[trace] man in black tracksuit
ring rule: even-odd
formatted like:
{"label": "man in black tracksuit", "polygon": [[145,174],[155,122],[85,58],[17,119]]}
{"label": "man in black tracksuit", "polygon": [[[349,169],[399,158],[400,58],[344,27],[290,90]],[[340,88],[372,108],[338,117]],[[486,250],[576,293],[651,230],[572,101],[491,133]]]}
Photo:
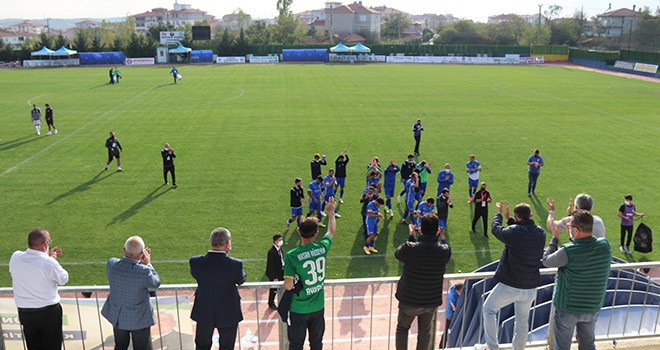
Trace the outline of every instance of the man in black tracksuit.
{"label": "man in black tracksuit", "polygon": [[406,161],[402,162],[400,174],[401,176],[401,181],[404,185],[404,189],[400,193],[397,200],[400,204],[401,197],[406,193],[405,185],[406,181],[410,178],[415,169],[416,165],[413,154],[409,154]]}
{"label": "man in black tracksuit", "polygon": [[107,170],[109,165],[114,158],[116,158],[117,164],[117,171],[122,171],[120,157],[120,151],[123,152],[123,148],[119,142],[116,138],[114,132],[111,131],[109,138],[105,141],[105,146],[108,150],[108,160],[105,166],[105,170]]}
{"label": "man in black tracksuit", "polygon": [[323,155],[322,160],[320,155],[317,152],[314,156],[314,159],[310,162],[311,168],[312,181],[314,181],[317,177],[322,175],[321,165],[327,165],[326,157],[327,156]]}
{"label": "man in black tracksuit", "polygon": [[170,172],[172,178],[173,188],[177,188],[175,172],[174,159],[176,156],[173,150],[167,142],[161,152],[163,160],[163,167],[164,185],[168,185],[167,177],[167,173]]}
{"label": "man in black tracksuit", "polygon": [[472,202],[475,203],[474,217],[472,223],[471,229],[471,233],[475,233],[475,227],[478,220],[482,217],[483,227],[483,236],[488,239],[488,205],[492,200],[489,193],[486,189],[487,186],[485,182],[482,182],[480,190],[473,195]]}

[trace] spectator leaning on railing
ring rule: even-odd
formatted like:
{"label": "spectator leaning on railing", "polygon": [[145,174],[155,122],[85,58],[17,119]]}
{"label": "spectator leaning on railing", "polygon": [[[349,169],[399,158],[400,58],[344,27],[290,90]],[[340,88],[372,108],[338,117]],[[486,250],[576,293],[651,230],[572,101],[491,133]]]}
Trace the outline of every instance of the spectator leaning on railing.
{"label": "spectator leaning on railing", "polygon": [[502,215],[503,207],[502,203],[496,202],[497,213],[492,222],[492,234],[506,245],[493,278],[498,282],[492,290],[485,302],[483,308],[483,320],[486,344],[477,344],[474,349],[486,349],[495,350],[499,349],[497,337],[498,330],[497,319],[497,314],[500,309],[512,303],[514,303],[515,321],[512,345],[513,350],[524,349],[527,341],[529,311],[536,294],[536,289],[540,282],[540,260],[542,256],[545,243],[545,233],[543,229],[535,224],[533,220],[530,206],[524,203],[518,204],[514,209],[514,222],[510,220],[508,204],[504,203],[504,215],[509,225],[506,229],[502,224],[503,219]]}
{"label": "spectator leaning on railing", "polygon": [[439,243],[437,234],[438,220],[436,214],[430,213],[421,217],[421,230],[422,234],[417,242],[414,242],[414,225],[409,225],[410,238],[396,249],[395,257],[404,264],[402,274],[397,286],[396,297],[399,302],[399,308],[396,332],[396,350],[407,349],[409,329],[414,319],[418,319],[417,349],[430,349],[435,338],[435,329],[433,328],[437,314],[437,308],[442,305],[443,289],[443,280],[446,264],[450,261],[451,251],[449,245]]}
{"label": "spectator leaning on railing", "polygon": [[[553,304],[555,308],[554,319],[554,350],[570,350],[573,334],[576,328],[579,350],[595,350],[595,326],[605,295],[612,257],[611,248],[607,240],[603,238],[597,238],[592,235],[593,217],[588,211],[579,210],[573,213],[567,229],[572,242],[566,244],[558,250],[560,231],[556,225],[550,225],[553,238],[544,253],[542,262],[545,267],[558,267],[553,297]],[[548,206],[553,207],[554,203],[548,200]]]}
{"label": "spectator leaning on railing", "polygon": [[28,235],[28,250],[14,252],[9,263],[9,270],[11,275],[15,303],[18,309],[19,320],[22,326],[28,349],[60,350],[63,341],[62,326],[62,308],[59,302],[58,285],[67,284],[69,277],[68,272],[62,268],[56,259],[63,253],[60,247],[49,248],[52,243],[49,231],[41,228],[32,230]]}

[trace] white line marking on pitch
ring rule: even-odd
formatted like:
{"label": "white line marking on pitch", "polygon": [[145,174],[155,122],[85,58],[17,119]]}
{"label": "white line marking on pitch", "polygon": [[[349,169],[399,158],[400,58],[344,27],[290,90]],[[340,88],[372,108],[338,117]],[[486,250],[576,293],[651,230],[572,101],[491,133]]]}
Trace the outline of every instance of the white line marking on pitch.
{"label": "white line marking on pitch", "polygon": [[[146,93],[160,86],[162,84],[158,84],[136,95],[132,98],[118,105],[114,108],[104,113],[82,126],[41,150],[12,167],[1,173],[0,174],[0,178],[19,167],[25,164],[51,148],[66,140],[80,131],[111,113],[124,106],[136,100]],[[219,102],[221,103],[228,102],[243,96],[245,90],[239,89],[240,93],[236,96]],[[49,94],[44,94],[32,98],[27,101],[29,107],[31,102],[34,99],[48,95]]]}

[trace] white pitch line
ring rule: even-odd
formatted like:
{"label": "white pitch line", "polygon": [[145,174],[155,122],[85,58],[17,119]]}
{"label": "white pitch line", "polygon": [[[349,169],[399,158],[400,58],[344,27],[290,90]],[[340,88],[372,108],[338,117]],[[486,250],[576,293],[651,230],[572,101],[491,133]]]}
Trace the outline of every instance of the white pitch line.
{"label": "white pitch line", "polygon": [[[162,84],[158,84],[140,93],[118,105],[114,108],[106,112],[70,133],[31,156],[14,166],[1,173],[0,174],[0,178],[1,178],[10,172],[23,165],[35,158],[46,151],[69,138],[85,128],[101,119],[107,115],[128,104],[136,100],[146,93],[160,86]],[[221,103],[228,102],[243,96],[245,90],[239,89],[241,91],[238,95],[219,102]],[[27,101],[28,105],[34,99],[48,95],[49,94],[44,94],[32,98]]]}
{"label": "white pitch line", "polygon": [[[367,259],[381,257],[394,258],[394,254],[381,254],[379,255],[357,255],[335,256],[329,256],[329,259]],[[60,262],[61,265],[73,266],[80,265],[105,265],[108,261],[75,261],[73,262]],[[487,250],[452,250],[452,254],[473,254],[479,252],[483,253],[488,252],[501,252],[501,249],[489,249]],[[189,259],[182,259],[178,260],[153,260],[152,264],[176,264],[189,263]],[[241,260],[245,262],[262,262],[267,260],[264,258],[246,258]],[[0,263],[0,266],[8,266],[8,263]]]}

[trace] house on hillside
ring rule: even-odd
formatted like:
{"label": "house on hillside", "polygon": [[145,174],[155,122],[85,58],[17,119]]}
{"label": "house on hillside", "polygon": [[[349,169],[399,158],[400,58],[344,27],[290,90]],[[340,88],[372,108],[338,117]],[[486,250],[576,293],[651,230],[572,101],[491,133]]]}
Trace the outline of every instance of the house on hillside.
{"label": "house on hillside", "polygon": [[165,8],[155,8],[149,11],[131,16],[136,20],[136,31],[144,33],[152,26],[159,25],[159,24],[172,25],[175,27],[184,26],[187,24],[193,25],[197,22],[201,22],[205,20],[208,22],[214,21],[214,16],[206,14],[207,12],[198,9],[194,9],[188,4],[181,4],[175,2],[173,9],[169,10]]}
{"label": "house on hillside", "polygon": [[380,12],[373,10],[362,5],[362,0],[348,5],[343,5],[325,9],[326,17],[325,25],[327,30],[331,36],[337,35],[341,36],[353,33],[364,35],[369,35],[380,38],[380,26],[382,15]]}
{"label": "house on hillside", "polygon": [[629,32],[636,29],[636,25],[635,18],[640,14],[635,11],[635,5],[632,10],[623,8],[597,15],[600,25],[602,28],[603,36],[608,37],[620,37],[625,33]]}
{"label": "house on hillside", "polygon": [[76,23],[75,24],[75,28],[84,29],[89,29],[94,28],[99,26],[99,23],[95,21],[87,19]]}
{"label": "house on hillside", "polygon": [[24,21],[10,26],[9,25],[8,30],[15,33],[19,33],[24,34],[24,33],[39,34],[46,32],[47,29],[46,26],[40,23],[33,22],[29,20]]}
{"label": "house on hillside", "polygon": [[33,33],[21,32],[10,32],[0,31],[0,40],[11,47],[11,48],[15,50],[20,49],[22,45],[32,38],[36,38],[37,34]]}

